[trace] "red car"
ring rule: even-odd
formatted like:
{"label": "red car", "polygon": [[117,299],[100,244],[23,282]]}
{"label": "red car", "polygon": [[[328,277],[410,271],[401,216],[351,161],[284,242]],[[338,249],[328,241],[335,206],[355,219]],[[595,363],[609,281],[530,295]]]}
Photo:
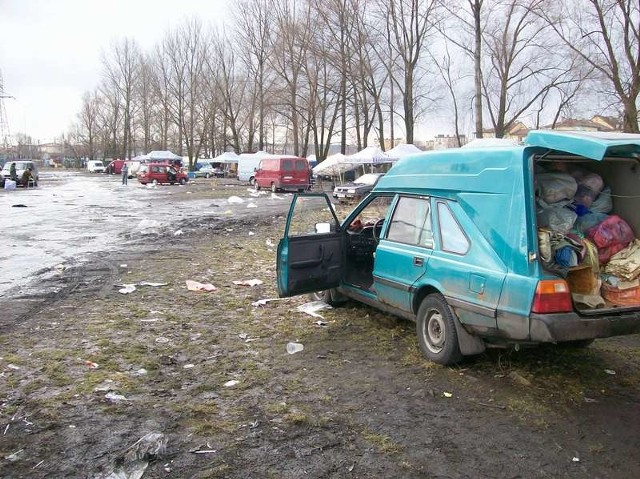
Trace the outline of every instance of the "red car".
{"label": "red car", "polygon": [[[188,175],[184,172],[182,168],[175,167],[165,162],[150,162],[141,165],[137,173],[138,181],[143,184],[152,183],[152,184],[165,183],[173,184],[177,183],[184,185],[188,180]],[[176,173],[171,175],[170,167]]]}

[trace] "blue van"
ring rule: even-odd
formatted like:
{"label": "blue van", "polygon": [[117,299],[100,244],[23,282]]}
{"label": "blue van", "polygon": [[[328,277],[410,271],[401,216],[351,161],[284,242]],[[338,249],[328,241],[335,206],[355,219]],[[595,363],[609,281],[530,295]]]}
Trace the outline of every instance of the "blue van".
{"label": "blue van", "polygon": [[[454,149],[417,154],[398,161],[342,223],[337,219],[333,205],[325,194],[294,195],[277,256],[277,284],[280,297],[309,293],[334,305],[352,299],[416,322],[418,342],[423,355],[436,363],[454,364],[466,356],[481,353],[488,346],[506,347],[547,343],[562,343],[587,347],[595,338],[640,333],[640,298],[619,303],[599,294],[602,277],[598,261],[576,265],[577,254],[559,255],[556,264],[539,238],[550,228],[541,215],[543,180],[550,172],[587,171],[611,189],[610,217],[624,218],[636,237],[640,231],[640,134],[530,131],[524,146],[496,146]],[[576,188],[567,193],[547,187],[566,199],[553,212],[572,217],[574,209],[592,214],[586,206],[579,208],[571,198]],[[560,231],[551,231],[560,244],[589,243],[572,224]],[[584,280],[572,281],[572,273],[586,270],[589,287],[584,291]],[[552,173],[564,179],[565,173]]]}

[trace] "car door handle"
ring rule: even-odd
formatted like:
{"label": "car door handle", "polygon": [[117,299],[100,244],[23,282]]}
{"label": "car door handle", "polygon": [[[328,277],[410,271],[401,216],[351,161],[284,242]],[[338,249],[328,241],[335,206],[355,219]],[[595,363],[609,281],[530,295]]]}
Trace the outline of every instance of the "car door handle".
{"label": "car door handle", "polygon": [[424,264],[424,259],[421,257],[416,257],[418,256],[414,257],[413,258],[413,265],[416,266],[423,266]]}

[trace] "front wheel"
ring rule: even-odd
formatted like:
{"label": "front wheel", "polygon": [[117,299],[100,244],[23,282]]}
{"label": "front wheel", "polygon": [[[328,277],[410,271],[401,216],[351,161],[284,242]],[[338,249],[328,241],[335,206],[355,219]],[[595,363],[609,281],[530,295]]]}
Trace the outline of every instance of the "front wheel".
{"label": "front wheel", "polygon": [[185,185],[186,184],[186,180],[185,178],[181,178],[179,181],[180,186],[181,185]]}
{"label": "front wheel", "polygon": [[324,290],[314,292],[309,294],[309,298],[313,301],[322,301],[332,306],[339,306],[347,302],[347,298],[339,293],[334,289]]}
{"label": "front wheel", "polygon": [[419,347],[424,356],[433,362],[445,365],[454,365],[463,359],[459,346],[453,313],[442,295],[437,293],[429,295],[423,300],[418,312],[416,320],[416,325]]}
{"label": "front wheel", "polygon": [[157,179],[153,179],[152,182],[153,185],[156,186],[158,185],[158,181]]}
{"label": "front wheel", "polygon": [[277,192],[277,188],[275,184],[276,183],[271,183],[271,189],[272,193],[276,193]]}

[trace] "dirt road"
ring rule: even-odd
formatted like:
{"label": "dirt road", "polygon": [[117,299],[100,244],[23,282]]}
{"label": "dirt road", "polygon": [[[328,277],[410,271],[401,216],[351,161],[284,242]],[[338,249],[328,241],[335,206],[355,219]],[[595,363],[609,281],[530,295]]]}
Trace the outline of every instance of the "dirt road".
{"label": "dirt road", "polygon": [[[236,218],[187,219],[176,229],[143,237],[130,237],[121,249],[95,254],[91,260],[39,275],[28,289],[0,301],[0,477],[104,477],[129,471],[144,472],[144,478],[177,477],[379,478],[384,477],[475,478],[529,477],[626,478],[640,475],[640,338],[636,336],[598,341],[586,350],[542,348],[516,352],[492,350],[453,369],[436,366],[419,357],[413,324],[358,305],[319,311],[323,319],[297,311],[308,300],[301,297],[252,305],[260,299],[276,298],[274,251],[284,223],[283,216],[253,211]],[[215,285],[215,291],[189,291],[186,280]],[[302,343],[305,349],[291,356],[285,349],[288,342]],[[261,286],[234,285],[233,281],[261,279]],[[125,295],[118,291],[126,284],[136,284],[136,290]]]}

